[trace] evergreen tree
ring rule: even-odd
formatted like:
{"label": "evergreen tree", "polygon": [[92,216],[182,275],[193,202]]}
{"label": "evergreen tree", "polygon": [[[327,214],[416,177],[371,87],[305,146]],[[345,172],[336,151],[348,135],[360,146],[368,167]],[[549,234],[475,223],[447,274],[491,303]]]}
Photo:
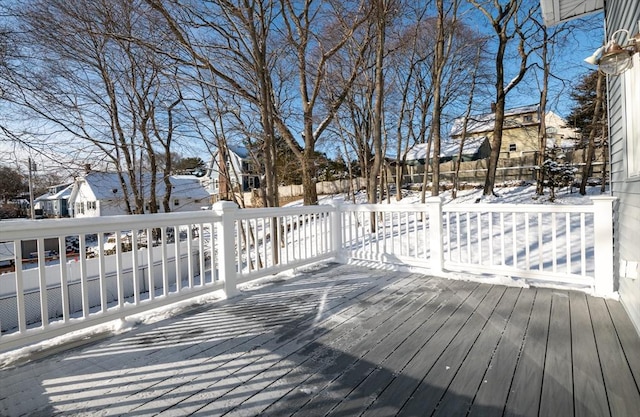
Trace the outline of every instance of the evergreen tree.
{"label": "evergreen tree", "polygon": [[[579,129],[582,137],[582,146],[586,146],[586,140],[589,138],[592,127],[596,126],[595,138],[607,139],[601,137],[604,131],[605,136],[608,130],[605,117],[604,122],[600,120],[594,125],[593,120],[597,94],[596,90],[597,86],[598,72],[596,70],[586,74],[582,80],[570,94],[575,104],[567,118],[568,125]],[[606,103],[606,88],[605,83],[602,83],[602,97]]]}

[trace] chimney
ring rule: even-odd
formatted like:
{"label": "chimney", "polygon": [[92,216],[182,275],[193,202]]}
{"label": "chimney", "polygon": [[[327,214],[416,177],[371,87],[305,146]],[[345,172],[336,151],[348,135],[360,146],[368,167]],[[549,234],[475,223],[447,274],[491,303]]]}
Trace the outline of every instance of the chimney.
{"label": "chimney", "polygon": [[496,104],[495,102],[491,102],[491,112],[494,113],[496,112]]}

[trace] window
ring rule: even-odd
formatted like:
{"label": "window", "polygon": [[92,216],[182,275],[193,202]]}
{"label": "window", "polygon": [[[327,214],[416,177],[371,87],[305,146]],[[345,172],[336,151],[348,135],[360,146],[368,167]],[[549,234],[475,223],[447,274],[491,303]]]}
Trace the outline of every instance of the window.
{"label": "window", "polygon": [[524,117],[523,115],[523,120],[525,123],[529,123],[533,122],[533,116],[531,115],[525,115]]}
{"label": "window", "polygon": [[640,121],[637,116],[638,108],[640,108],[640,58],[639,54],[633,54],[633,67],[625,72],[623,76],[624,86],[624,95],[626,126],[626,146],[627,178],[640,178]]}
{"label": "window", "polygon": [[76,208],[76,214],[83,214],[85,213],[84,206],[84,202],[80,202],[75,204]]}
{"label": "window", "polygon": [[96,201],[88,201],[87,204],[87,210],[96,210],[97,206],[97,205]]}
{"label": "window", "polygon": [[174,206],[179,206],[179,204],[180,204],[178,199],[174,199]]}
{"label": "window", "polygon": [[511,152],[515,152],[517,149],[517,147],[515,143],[511,143],[510,145],[509,143],[509,151]]}

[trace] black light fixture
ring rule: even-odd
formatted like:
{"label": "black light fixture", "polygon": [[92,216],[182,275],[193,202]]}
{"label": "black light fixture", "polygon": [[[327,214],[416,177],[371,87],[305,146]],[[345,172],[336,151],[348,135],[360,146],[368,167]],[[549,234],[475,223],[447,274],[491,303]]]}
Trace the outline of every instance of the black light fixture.
{"label": "black light fixture", "polygon": [[[636,53],[640,51],[640,32],[633,37],[629,37],[630,33],[627,29],[619,29],[613,33],[610,39],[606,44],[599,48],[589,57],[584,60],[593,65],[598,65],[600,71],[607,75],[618,75],[632,67],[633,63],[632,56]],[[627,33],[626,42],[622,47],[616,40],[616,36],[623,32]]]}

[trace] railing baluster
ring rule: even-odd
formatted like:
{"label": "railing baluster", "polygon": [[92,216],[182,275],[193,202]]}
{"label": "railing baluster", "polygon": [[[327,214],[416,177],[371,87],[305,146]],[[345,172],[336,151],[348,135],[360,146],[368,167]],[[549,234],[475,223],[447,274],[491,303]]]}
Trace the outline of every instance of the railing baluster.
{"label": "railing baluster", "polygon": [[525,267],[526,271],[531,269],[530,258],[530,247],[531,243],[530,232],[530,224],[529,217],[530,219],[529,213],[524,213],[525,223]]}
{"label": "railing baluster", "polygon": [[500,219],[500,226],[501,254],[501,265],[505,265],[506,264],[505,251],[506,251],[505,244],[505,229],[504,218],[504,214],[505,213],[501,212],[499,217]]}
{"label": "railing baluster", "polygon": [[194,288],[194,278],[195,270],[193,262],[193,247],[194,233],[196,229],[194,224],[188,224],[189,230],[188,228],[187,245],[187,267],[188,271],[187,282],[187,288]]}
{"label": "railing baluster", "polygon": [[37,243],[38,273],[39,281],[40,303],[42,329],[46,329],[49,324],[48,299],[45,265],[44,242],[44,238],[37,238]]}
{"label": "railing baluster", "polygon": [[539,271],[543,271],[544,267],[543,238],[543,234],[544,232],[542,226],[542,213],[538,213],[537,231],[538,239],[538,261]]}
{"label": "railing baluster", "polygon": [[124,297],[123,278],[122,249],[121,230],[116,230],[115,236],[116,244],[115,252],[116,260],[117,289],[117,302],[118,308],[122,308],[124,304]]}
{"label": "railing baluster", "polygon": [[16,293],[17,309],[19,333],[23,334],[27,331],[26,324],[26,312],[24,288],[23,267],[22,259],[23,259],[21,240],[14,240],[14,259],[15,277]]}
{"label": "railing baluster", "polygon": [[139,306],[140,300],[140,275],[138,258],[139,254],[138,249],[138,238],[139,238],[137,229],[132,229],[131,234],[131,248],[132,270],[134,304]]}
{"label": "railing baluster", "polygon": [[61,288],[61,292],[62,314],[64,323],[68,323],[70,316],[68,277],[68,267],[66,253],[66,239],[63,235],[58,237],[59,253],[60,282]]}
{"label": "railing baluster", "polygon": [[571,246],[572,248],[571,241],[571,218],[570,213],[566,213],[565,222],[566,223],[565,228],[565,232],[566,236],[565,240],[566,248],[566,266],[567,264],[566,273],[571,274]]}
{"label": "railing baluster", "polygon": [[147,238],[147,269],[148,273],[147,277],[148,287],[148,298],[150,301],[155,299],[155,291],[154,268],[154,249],[153,228],[146,228]]}
{"label": "railing baluster", "polygon": [[557,245],[557,218],[556,213],[551,213],[552,225],[551,231],[552,237],[552,270],[554,273],[557,272],[557,254],[558,250]]}
{"label": "railing baluster", "polygon": [[519,234],[517,230],[517,213],[512,211],[511,215],[512,223],[511,228],[513,261],[512,266],[517,268],[518,264],[518,259],[517,242]]}
{"label": "railing baluster", "polygon": [[585,220],[586,216],[584,212],[580,214],[580,229],[581,233],[580,240],[580,247],[581,269],[581,275],[586,275],[586,229]]}
{"label": "railing baluster", "polygon": [[163,281],[162,295],[166,298],[169,294],[169,275],[168,270],[167,247],[167,240],[168,238],[167,227],[162,227],[161,232],[161,245],[162,267],[162,283]]}
{"label": "railing baluster", "polygon": [[181,252],[180,248],[181,242],[181,232],[179,226],[174,226],[174,234],[175,238],[174,243],[174,252],[175,286],[175,292],[179,293],[182,287],[181,266]]}
{"label": "railing baluster", "polygon": [[471,252],[472,245],[471,242],[471,217],[470,212],[466,212],[466,226],[467,248],[467,262],[471,264],[472,263]]}
{"label": "railing baluster", "polygon": [[79,236],[79,252],[80,274],[80,286],[82,301],[82,315],[85,319],[89,316],[90,312],[89,297],[89,289],[87,279],[87,264],[86,260],[87,256],[86,245],[86,235],[81,233]]}
{"label": "railing baluster", "polygon": [[98,253],[99,271],[100,298],[100,304],[101,312],[105,313],[107,310],[107,291],[105,259],[104,246],[103,247],[104,239],[104,234],[100,231],[97,236]]}

